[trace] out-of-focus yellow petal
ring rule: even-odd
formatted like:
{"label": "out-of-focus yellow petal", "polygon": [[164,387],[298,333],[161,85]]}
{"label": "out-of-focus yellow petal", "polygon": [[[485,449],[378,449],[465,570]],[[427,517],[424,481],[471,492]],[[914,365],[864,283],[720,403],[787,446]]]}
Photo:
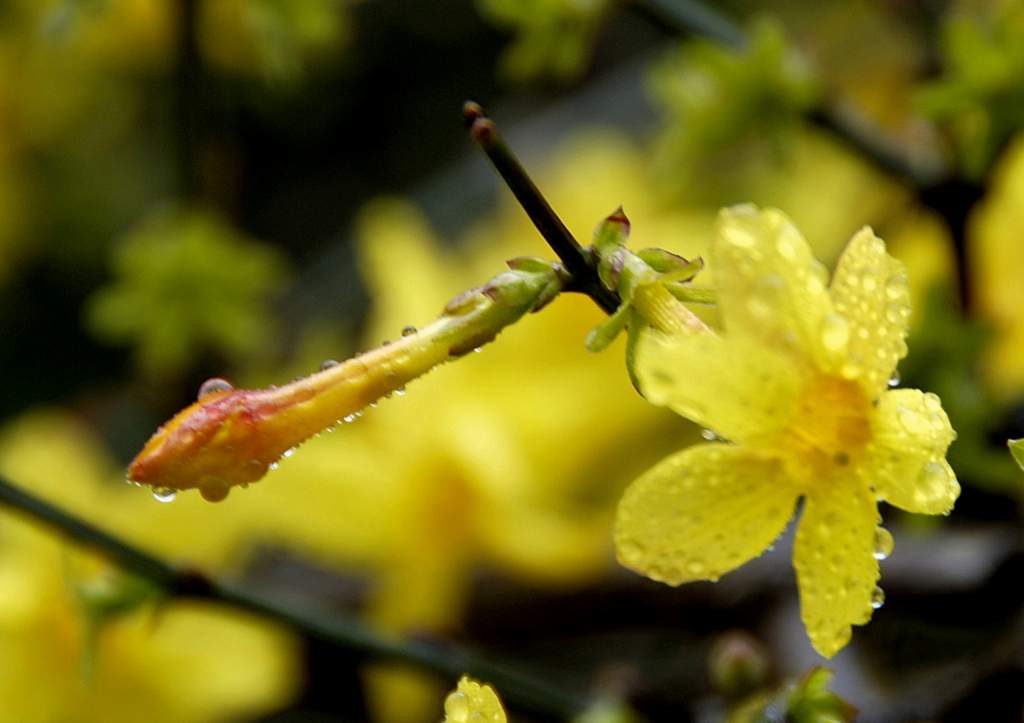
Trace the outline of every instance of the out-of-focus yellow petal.
{"label": "out-of-focus yellow petal", "polygon": [[855,474],[830,479],[828,485],[820,485],[807,497],[797,533],[793,561],[798,577],[802,618],[812,644],[821,655],[829,658],[844,647],[851,637],[851,625],[867,623],[872,613],[872,599],[879,574],[878,562],[874,557],[875,530],[879,520],[876,503],[866,485]]}
{"label": "out-of-focus yellow petal", "polygon": [[868,460],[863,470],[868,482],[874,485],[878,498],[911,512],[927,514],[948,514],[959,494],[960,487],[952,470],[945,459],[946,450],[956,435],[937,395],[913,389],[900,389],[887,392],[880,398],[872,423],[872,439]]}
{"label": "out-of-focus yellow petal", "polygon": [[616,546],[621,563],[653,579],[674,585],[697,580],[713,580],[757,556],[780,534],[793,512],[797,492],[785,478],[782,465],[775,459],[760,457],[748,450],[724,444],[701,444],[667,457],[633,483],[627,490],[619,506],[615,529]]}
{"label": "out-of-focus yellow petal", "polygon": [[464,676],[459,682],[457,689],[448,696],[445,702],[445,723],[486,723],[505,723],[507,719],[504,710],[496,693],[490,686],[476,682]]}
{"label": "out-of-focus yellow petal", "polygon": [[723,209],[719,215],[711,255],[721,312],[727,335],[754,338],[768,348],[783,352],[797,360],[818,360],[822,354],[821,346],[822,327],[831,312],[831,303],[827,290],[827,270],[814,257],[807,243],[786,215],[775,209],[760,210],[753,206],[745,205]]}
{"label": "out-of-focus yellow petal", "polygon": [[367,205],[358,217],[359,264],[373,300],[373,306],[367,339],[391,339],[400,334],[403,327],[427,321],[441,309],[451,296],[463,288],[450,286],[452,273],[446,266],[457,263],[447,258],[422,212],[413,204],[396,199],[379,199]]}
{"label": "out-of-focus yellow petal", "polygon": [[732,441],[750,441],[778,429],[791,417],[804,381],[803,370],[780,354],[743,335],[722,337],[709,332],[685,337],[647,333],[641,340],[637,351],[635,368],[645,397],[654,404],[665,406]]}
{"label": "out-of-focus yellow petal", "polygon": [[866,226],[852,238],[840,258],[830,289],[835,312],[844,318],[848,327],[847,347],[839,371],[845,378],[858,378],[872,397],[884,390],[898,362],[908,352],[905,341],[910,319],[910,292],[905,266],[886,252],[885,244]]}

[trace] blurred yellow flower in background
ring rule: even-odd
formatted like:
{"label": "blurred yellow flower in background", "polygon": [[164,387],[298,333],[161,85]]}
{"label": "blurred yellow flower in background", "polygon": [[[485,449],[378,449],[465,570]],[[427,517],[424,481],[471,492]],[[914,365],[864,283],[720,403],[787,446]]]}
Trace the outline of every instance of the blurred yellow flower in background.
{"label": "blurred yellow flower in background", "polygon": [[1024,137],[1018,137],[1006,152],[996,169],[988,194],[972,213],[968,229],[968,249],[974,296],[980,313],[994,325],[996,335],[984,359],[984,371],[997,392],[1006,398],[1024,393],[1024,317],[1021,312],[1021,284],[1024,265]]}
{"label": "blurred yellow flower in background", "polygon": [[479,683],[465,676],[459,682],[456,690],[449,694],[445,701],[445,723],[505,723],[507,719],[504,710],[496,693],[489,685]]}
{"label": "blurred yellow flower in background", "polygon": [[[89,634],[88,621],[72,586],[76,571],[103,569],[96,557],[76,549],[51,531],[23,521],[5,512],[0,538],[0,668],[0,719],[15,721],[70,720],[101,723],[133,723],[143,710],[147,721],[217,721],[259,715],[286,704],[296,692],[301,679],[296,641],[275,627],[246,616],[201,603],[171,602],[156,610],[145,608],[125,613],[107,621],[97,634],[95,657],[87,673]],[[27,487],[91,520],[104,521],[108,504],[117,498],[110,483],[115,468],[87,429],[63,414],[38,412],[9,426],[0,434],[0,471]],[[134,496],[136,510],[155,503]]]}
{"label": "blurred yellow flower in background", "polygon": [[800,496],[805,500],[794,549],[803,620],[815,650],[829,658],[848,643],[852,624],[865,624],[879,603],[877,541],[880,535],[876,498],[919,514],[948,514],[960,490],[944,453],[955,436],[937,396],[910,389],[887,390],[890,375],[907,350],[905,341],[910,311],[906,269],[886,253],[884,243],[866,228],[857,233],[844,250],[829,288],[827,272],[783,213],[744,206],[721,211],[711,256],[725,334],[661,335],[651,331],[638,349],[637,370],[645,396],[736,442],[694,445],[665,459],[630,485],[619,507],[615,536],[621,562],[654,579],[675,585],[694,580],[714,580],[762,553],[784,529]]}

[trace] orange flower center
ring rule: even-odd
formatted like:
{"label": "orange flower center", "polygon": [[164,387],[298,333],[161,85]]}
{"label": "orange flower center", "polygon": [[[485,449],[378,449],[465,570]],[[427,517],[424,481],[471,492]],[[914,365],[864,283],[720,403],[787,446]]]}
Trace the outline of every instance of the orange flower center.
{"label": "orange flower center", "polygon": [[861,455],[870,437],[870,419],[871,403],[858,382],[831,376],[816,376],[805,388],[796,406],[791,423],[783,433],[782,447],[790,452],[788,456],[796,469],[790,470],[797,477],[813,476],[817,478],[834,473],[856,461]]}

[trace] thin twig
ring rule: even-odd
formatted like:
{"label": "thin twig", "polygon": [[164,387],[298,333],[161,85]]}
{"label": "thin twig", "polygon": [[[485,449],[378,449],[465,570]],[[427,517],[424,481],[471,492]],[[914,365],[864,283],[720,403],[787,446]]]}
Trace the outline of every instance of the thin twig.
{"label": "thin twig", "polygon": [[[937,159],[927,163],[914,162],[904,153],[900,144],[889,137],[867,118],[853,115],[851,111],[834,104],[827,104],[808,116],[810,121],[841,139],[884,171],[908,181],[918,189],[927,189],[939,184],[949,175],[949,170]],[[674,33],[700,35],[737,50],[747,47],[748,40],[742,29],[715,9],[695,0],[630,0],[637,9]]]}
{"label": "thin twig", "polygon": [[620,303],[617,295],[603,286],[598,278],[593,255],[581,246],[554,211],[499,133],[496,125],[476,102],[468,101],[463,108],[464,118],[472,138],[482,149],[544,239],[558,256],[574,281],[567,290],[577,290],[587,294],[607,313],[613,313]]}
{"label": "thin twig", "polygon": [[345,614],[333,613],[329,616],[301,609],[235,584],[218,581],[192,569],[179,569],[12,484],[0,475],[0,502],[68,538],[103,553],[125,570],[154,584],[170,596],[181,598],[196,598],[254,613],[340,648],[361,654],[370,659],[410,663],[451,679],[468,674],[493,684],[511,706],[549,718],[567,719],[582,712],[586,706],[585,696],[556,687],[458,646],[405,640],[384,636]]}

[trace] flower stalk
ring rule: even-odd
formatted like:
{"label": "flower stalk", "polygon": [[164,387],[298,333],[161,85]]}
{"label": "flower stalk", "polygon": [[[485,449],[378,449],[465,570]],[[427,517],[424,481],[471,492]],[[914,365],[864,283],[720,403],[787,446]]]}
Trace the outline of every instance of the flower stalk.
{"label": "flower stalk", "polygon": [[252,390],[231,388],[225,381],[204,384],[198,401],[179,413],[154,434],[128,468],[128,480],[153,486],[155,493],[164,497],[184,489],[197,488],[206,500],[217,501],[224,499],[232,487],[258,481],[296,446],[321,431],[348,419],[376,400],[402,390],[406,384],[444,362],[463,355],[491,341],[505,327],[550,302],[564,287],[569,278],[561,265],[527,257],[510,261],[509,270],[451,300],[434,322],[397,340],[341,363],[325,365],[321,371],[283,386]]}

